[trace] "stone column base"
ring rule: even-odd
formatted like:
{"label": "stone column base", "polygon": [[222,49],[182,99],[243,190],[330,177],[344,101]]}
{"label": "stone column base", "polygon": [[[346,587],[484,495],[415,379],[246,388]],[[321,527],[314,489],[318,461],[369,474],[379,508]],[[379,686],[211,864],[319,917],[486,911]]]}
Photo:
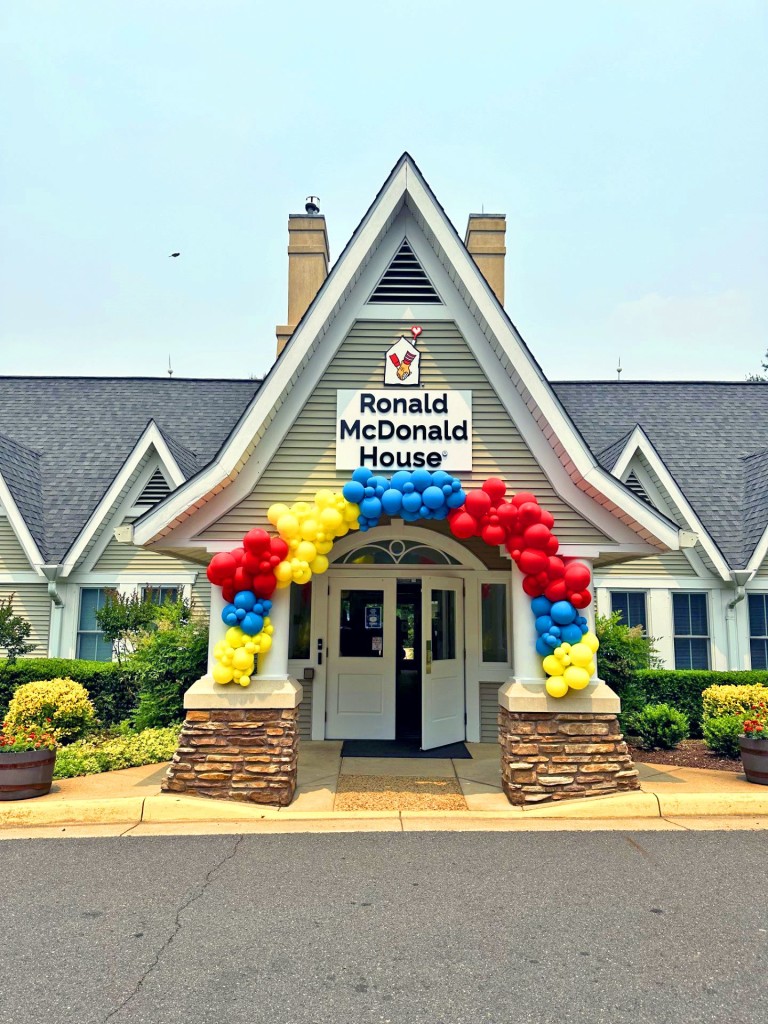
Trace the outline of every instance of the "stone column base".
{"label": "stone column base", "polygon": [[621,733],[616,715],[608,713],[578,713],[535,711],[511,711],[499,706],[499,735],[503,789],[511,804],[522,805],[617,793],[639,788],[638,773],[634,767]]}
{"label": "stone column base", "polygon": [[178,748],[161,787],[163,791],[261,804],[286,806],[292,802],[296,786],[298,751],[298,708],[187,709]]}

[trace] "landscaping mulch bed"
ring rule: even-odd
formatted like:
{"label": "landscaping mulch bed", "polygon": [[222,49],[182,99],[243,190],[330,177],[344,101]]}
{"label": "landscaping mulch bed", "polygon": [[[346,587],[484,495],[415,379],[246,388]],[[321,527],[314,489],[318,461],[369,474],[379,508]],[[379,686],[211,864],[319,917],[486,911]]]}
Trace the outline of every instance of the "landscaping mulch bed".
{"label": "landscaping mulch bed", "polygon": [[675,750],[645,750],[632,744],[631,737],[627,737],[627,742],[630,753],[634,762],[663,764],[678,767],[695,768],[743,773],[741,758],[733,759],[722,758],[708,750],[703,740],[691,739],[682,741]]}
{"label": "landscaping mulch bed", "polygon": [[354,810],[466,810],[467,806],[457,779],[347,775],[340,775],[334,806],[335,811]]}

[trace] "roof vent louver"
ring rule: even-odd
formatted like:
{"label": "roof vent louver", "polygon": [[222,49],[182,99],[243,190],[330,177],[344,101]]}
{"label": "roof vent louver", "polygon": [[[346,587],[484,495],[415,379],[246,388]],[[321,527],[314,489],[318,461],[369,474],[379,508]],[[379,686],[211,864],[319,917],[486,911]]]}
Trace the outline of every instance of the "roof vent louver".
{"label": "roof vent louver", "polygon": [[169,485],[159,469],[157,469],[144,488],[136,502],[136,506],[150,508],[168,496],[171,489]]}
{"label": "roof vent louver", "polygon": [[653,504],[643,486],[633,471],[632,471],[624,482],[635,495],[651,507]]}
{"label": "roof vent louver", "polygon": [[370,297],[369,303],[406,303],[443,304],[407,240],[404,240]]}

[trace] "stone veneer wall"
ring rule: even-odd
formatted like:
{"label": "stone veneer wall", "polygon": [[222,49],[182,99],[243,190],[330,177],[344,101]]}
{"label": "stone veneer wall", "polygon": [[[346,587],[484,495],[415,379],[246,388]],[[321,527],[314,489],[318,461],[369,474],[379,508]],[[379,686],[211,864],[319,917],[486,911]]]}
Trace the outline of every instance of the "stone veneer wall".
{"label": "stone veneer wall", "polygon": [[633,765],[615,714],[528,712],[511,712],[500,706],[499,711],[499,739],[501,750],[502,786],[511,803],[520,805],[615,793],[639,788],[638,774]]}
{"label": "stone veneer wall", "polygon": [[164,791],[180,794],[196,795],[254,803],[285,806],[291,803],[295,791],[298,755],[298,708],[286,709],[188,710],[177,750],[162,785]]}

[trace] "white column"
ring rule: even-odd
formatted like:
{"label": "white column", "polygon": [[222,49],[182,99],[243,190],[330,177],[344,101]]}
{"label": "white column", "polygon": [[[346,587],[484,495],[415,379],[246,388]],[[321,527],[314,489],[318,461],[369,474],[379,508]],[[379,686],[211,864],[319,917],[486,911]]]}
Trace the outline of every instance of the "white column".
{"label": "white column", "polygon": [[543,686],[545,680],[541,657],[535,649],[537,635],[534,616],[531,610],[531,599],[522,588],[523,575],[516,565],[512,563],[511,601],[512,605],[512,635],[513,647],[512,654],[513,676],[515,680],[528,683],[537,682]]}
{"label": "white column", "polygon": [[271,648],[266,654],[258,658],[257,673],[254,679],[286,680],[288,676],[289,631],[290,627],[290,586],[283,589],[276,589],[272,596],[272,606],[269,617],[274,629]]}
{"label": "white column", "polygon": [[214,663],[213,650],[216,644],[223,639],[228,628],[222,619],[221,614],[226,604],[220,586],[211,585],[211,598],[209,628],[208,663],[207,671],[211,674]]}

